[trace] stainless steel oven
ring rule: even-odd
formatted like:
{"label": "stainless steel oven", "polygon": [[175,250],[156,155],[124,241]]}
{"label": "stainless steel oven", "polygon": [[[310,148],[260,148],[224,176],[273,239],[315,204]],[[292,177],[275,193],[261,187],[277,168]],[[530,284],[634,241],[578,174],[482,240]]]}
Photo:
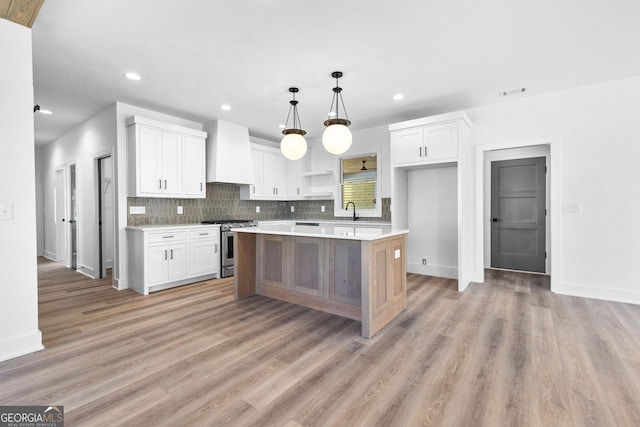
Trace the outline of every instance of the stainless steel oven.
{"label": "stainless steel oven", "polygon": [[229,277],[234,275],[234,238],[235,232],[230,230],[234,228],[251,227],[257,226],[256,222],[248,220],[213,220],[211,221],[204,221],[204,223],[221,225],[220,233],[221,239],[221,277]]}

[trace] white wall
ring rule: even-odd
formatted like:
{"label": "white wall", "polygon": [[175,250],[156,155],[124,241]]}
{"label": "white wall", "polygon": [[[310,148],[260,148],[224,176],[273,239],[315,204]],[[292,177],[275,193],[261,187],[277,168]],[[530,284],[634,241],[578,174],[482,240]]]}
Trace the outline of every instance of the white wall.
{"label": "white wall", "polygon": [[[457,166],[439,168],[408,170],[408,194],[413,195],[408,200],[407,213],[409,234],[407,238],[407,272],[458,279],[458,245]],[[422,265],[421,259],[426,257],[427,265]]]}
{"label": "white wall", "polygon": [[0,18],[0,50],[3,64],[0,68],[0,180],[0,204],[10,211],[10,219],[0,220],[0,269],[2,273],[0,280],[0,361],[42,349],[42,340],[38,326],[36,245],[36,205],[34,128],[31,30]]}
{"label": "white wall", "polygon": [[[517,143],[524,140],[548,137],[555,140],[559,147],[555,160],[560,163],[558,168],[551,167],[552,191],[555,181],[561,203],[582,203],[582,214],[563,214],[559,205],[551,205],[553,225],[560,231],[551,235],[552,251],[557,246],[561,253],[552,253],[552,289],[556,292],[605,299],[640,303],[640,284],[636,268],[640,251],[640,223],[637,219],[637,213],[640,208],[640,180],[638,176],[638,161],[640,157],[640,76],[545,95],[515,100],[510,102],[466,110],[473,123],[472,141],[478,151],[484,145]],[[554,164],[554,149],[552,145],[550,163]],[[478,189],[477,196],[481,197],[482,189]]]}
{"label": "white wall", "polygon": [[[56,175],[56,169],[76,163],[76,174],[78,218],[77,223],[78,249],[78,271],[97,278],[99,272],[96,264],[97,250],[96,232],[97,228],[96,217],[97,184],[95,178],[95,155],[113,150],[116,140],[115,120],[116,112],[115,105],[111,105],[83,123],[76,127],[42,149],[40,158],[38,163],[42,165],[45,216],[44,220],[45,238],[45,253],[56,253],[56,234],[54,218],[54,191]],[[56,254],[57,259],[67,259],[67,257]]]}
{"label": "white wall", "polygon": [[44,252],[44,200],[43,181],[41,160],[40,149],[36,147],[35,152],[35,170],[36,198],[36,207],[37,253],[38,256],[43,256]]}
{"label": "white wall", "polygon": [[[387,198],[391,196],[390,179],[390,147],[388,125],[353,131],[353,143],[349,150],[342,155],[347,156],[352,156],[364,153],[374,152],[380,149],[380,157],[378,160],[379,173],[378,182],[380,182],[380,194],[382,198]],[[322,144],[321,138],[315,138],[308,141],[309,147],[312,147],[312,170],[330,170],[334,171],[334,176],[338,178],[339,170],[339,156],[331,154],[325,150]]]}
{"label": "white wall", "polygon": [[114,105],[116,109],[116,117],[115,122],[117,138],[114,161],[115,178],[114,189],[116,197],[115,208],[116,215],[115,222],[116,233],[115,238],[115,255],[113,275],[114,279],[114,286],[118,289],[124,289],[128,287],[126,280],[127,276],[127,260],[126,233],[125,228],[127,224],[127,139],[125,122],[127,118],[136,115],[198,130],[203,130],[203,124],[196,122],[118,102]]}
{"label": "white wall", "polygon": [[[491,218],[491,162],[496,161],[531,158],[538,157],[545,157],[547,162],[547,166],[549,166],[550,149],[549,145],[540,145],[527,147],[487,151],[484,156],[484,160],[483,164],[484,168],[483,195],[483,225],[484,247],[484,267],[488,269],[491,265],[491,223],[488,218]],[[545,251],[550,255],[550,216],[547,215],[546,220]],[[548,172],[546,182],[546,198],[545,202],[548,209],[550,205],[550,178],[552,171]],[[547,258],[545,268],[545,273],[550,273],[549,263],[551,258]]]}
{"label": "white wall", "polygon": [[56,238],[54,218],[54,201],[55,171],[62,166],[66,167],[75,162],[77,171],[78,227],[78,270],[92,277],[98,277],[97,207],[96,158],[108,154],[112,155],[115,173],[113,187],[115,194],[114,212],[115,216],[114,226],[116,229],[114,245],[115,249],[113,275],[114,286],[119,289],[126,288],[126,239],[125,228],[127,224],[126,163],[127,146],[125,121],[128,117],[136,115],[201,130],[203,124],[121,103],[114,103],[57,139],[40,150],[38,162],[42,169],[44,193],[44,239],[45,253],[56,253]]}

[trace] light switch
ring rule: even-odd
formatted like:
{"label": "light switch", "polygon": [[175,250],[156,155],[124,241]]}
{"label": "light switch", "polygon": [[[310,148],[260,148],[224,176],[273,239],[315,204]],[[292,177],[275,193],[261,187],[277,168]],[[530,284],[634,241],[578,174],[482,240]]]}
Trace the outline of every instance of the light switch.
{"label": "light switch", "polygon": [[177,214],[181,215],[182,213],[183,215],[183,206],[177,206]]}
{"label": "light switch", "polygon": [[11,204],[2,204],[4,205],[0,205],[0,220],[12,220],[13,218],[13,205]]}
{"label": "light switch", "polygon": [[441,207],[439,203],[436,203],[435,206],[435,210],[436,212],[440,212],[441,211]]}

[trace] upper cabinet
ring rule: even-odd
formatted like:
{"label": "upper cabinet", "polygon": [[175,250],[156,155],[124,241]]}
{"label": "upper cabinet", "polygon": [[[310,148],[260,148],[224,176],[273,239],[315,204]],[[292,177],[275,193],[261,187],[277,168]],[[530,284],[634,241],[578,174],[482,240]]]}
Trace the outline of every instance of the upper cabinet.
{"label": "upper cabinet", "polygon": [[308,180],[302,175],[311,167],[311,158],[310,151],[308,151],[303,158],[298,160],[286,160],[286,190],[287,200],[302,200],[309,192],[310,185]]}
{"label": "upper cabinet", "polygon": [[128,197],[139,197],[204,198],[206,193],[205,188],[205,140],[207,133],[200,131],[135,116],[126,120],[128,147]]}
{"label": "upper cabinet", "polygon": [[257,144],[251,144],[251,149],[255,182],[252,184],[240,187],[240,198],[244,200],[282,200],[286,199],[286,160],[277,149]]}
{"label": "upper cabinet", "polygon": [[470,127],[470,121],[464,113],[453,113],[448,115],[439,116],[438,120],[433,120],[429,118],[413,120],[394,124],[389,126],[391,133],[391,141],[392,161],[394,166],[409,166],[425,164],[453,162],[458,160],[459,131],[461,126]]}

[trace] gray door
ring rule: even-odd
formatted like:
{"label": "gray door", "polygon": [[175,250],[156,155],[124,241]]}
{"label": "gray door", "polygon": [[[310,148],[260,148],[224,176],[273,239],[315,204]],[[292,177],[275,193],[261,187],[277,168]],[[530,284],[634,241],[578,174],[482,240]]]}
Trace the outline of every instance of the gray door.
{"label": "gray door", "polygon": [[491,263],[492,267],[545,273],[545,244],[546,188],[545,157],[535,158],[491,162]]}

